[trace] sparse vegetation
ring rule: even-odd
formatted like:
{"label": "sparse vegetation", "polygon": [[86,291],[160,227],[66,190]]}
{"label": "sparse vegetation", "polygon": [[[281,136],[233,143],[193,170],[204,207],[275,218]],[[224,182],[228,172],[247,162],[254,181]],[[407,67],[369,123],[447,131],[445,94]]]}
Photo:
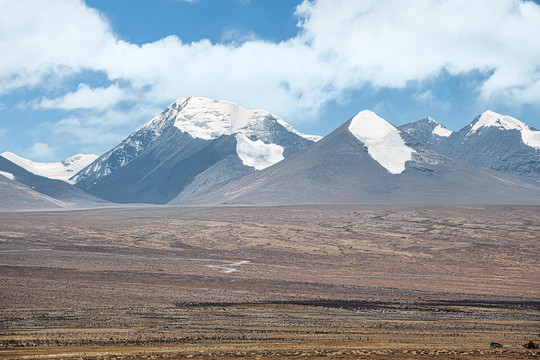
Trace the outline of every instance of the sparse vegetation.
{"label": "sparse vegetation", "polygon": [[56,357],[62,359],[102,359],[255,358],[422,359],[527,359],[540,356],[532,336],[538,334],[540,303],[535,287],[540,276],[538,238],[540,211],[534,207],[397,207],[348,205],[303,207],[161,207],[62,212],[4,213],[0,216],[0,359]]}

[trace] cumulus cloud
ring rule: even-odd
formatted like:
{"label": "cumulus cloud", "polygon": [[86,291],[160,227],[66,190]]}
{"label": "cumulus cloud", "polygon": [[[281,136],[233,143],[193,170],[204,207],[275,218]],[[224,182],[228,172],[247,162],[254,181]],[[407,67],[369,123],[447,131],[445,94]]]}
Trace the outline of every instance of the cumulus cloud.
{"label": "cumulus cloud", "polygon": [[3,55],[0,61],[0,93],[4,93],[19,87],[41,85],[45,77],[51,75],[61,76],[77,72],[85,68],[94,68],[97,54],[115,48],[118,43],[105,19],[95,10],[86,6],[82,1],[60,0],[55,0],[45,3],[39,0],[0,0],[0,50]]}
{"label": "cumulus cloud", "polygon": [[[310,117],[329,101],[339,101],[347,91],[369,86],[376,88],[402,88],[413,82],[434,78],[443,71],[453,75],[481,72],[487,77],[478,90],[481,101],[501,101],[519,104],[537,103],[540,93],[540,44],[537,39],[540,29],[540,6],[530,1],[512,0],[441,1],[437,0],[312,0],[305,0],[297,7],[298,35],[276,44],[249,36],[234,43],[225,33],[222,43],[213,43],[206,39],[186,44],[177,36],[173,35],[154,42],[138,45],[121,40],[114,34],[105,17],[79,0],[49,0],[46,4],[41,0],[0,0],[0,53],[10,55],[0,57],[0,95],[22,87],[43,87],[49,78],[62,78],[88,70],[105,73],[110,82],[106,87],[93,88],[83,83],[76,91],[54,98],[44,98],[37,103],[43,109],[87,110],[106,111],[137,93],[137,101],[150,108],[169,102],[180,96],[198,95],[237,101],[248,107],[263,107],[282,116],[300,121],[304,117]],[[97,114],[93,112],[80,126],[94,126]],[[126,84],[121,89],[116,83]]]}
{"label": "cumulus cloud", "polygon": [[460,74],[473,71],[494,72],[480,89],[483,98],[488,99],[502,93],[516,95],[511,101],[528,102],[528,97],[520,97],[516,89],[532,90],[540,76],[540,45],[536,39],[540,31],[540,6],[533,3],[516,0],[440,1],[433,0],[415,1],[391,0],[383,1],[369,0],[359,1],[333,0],[327,1],[303,2],[298,8],[297,13],[302,20],[301,25],[304,41],[308,42],[317,54],[325,56],[337,64],[334,83],[340,88],[353,87],[367,83],[382,87],[404,87],[410,81],[422,80],[436,75],[444,70],[452,74]]}
{"label": "cumulus cloud", "polygon": [[130,94],[126,94],[123,90],[114,85],[104,88],[105,87],[92,88],[86,84],[79,84],[77,91],[68,93],[61,97],[52,99],[48,98],[42,99],[37,106],[38,108],[45,109],[61,109],[65,110],[84,109],[94,109],[101,110],[115,106],[118,102],[127,100],[130,98]]}
{"label": "cumulus cloud", "polygon": [[111,109],[98,113],[80,114],[63,118],[52,125],[52,132],[55,137],[62,140],[63,143],[70,144],[79,144],[84,145],[93,144],[103,152],[116,145],[120,139],[125,138],[137,125],[147,121],[162,110],[159,107],[147,106],[143,104],[139,104],[127,110]]}
{"label": "cumulus cloud", "polygon": [[40,142],[35,142],[25,153],[26,157],[37,160],[49,159],[55,157],[55,148],[46,143]]}

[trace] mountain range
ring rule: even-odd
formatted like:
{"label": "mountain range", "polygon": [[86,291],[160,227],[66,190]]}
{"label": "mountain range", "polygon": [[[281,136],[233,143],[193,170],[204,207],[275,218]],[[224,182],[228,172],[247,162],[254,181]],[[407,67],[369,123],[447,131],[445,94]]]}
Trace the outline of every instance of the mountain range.
{"label": "mountain range", "polygon": [[280,118],[262,109],[250,110],[230,101],[192,97],[179,99],[112,149],[101,156],[79,154],[55,164],[36,163],[8,152],[0,155],[0,199],[4,200],[4,207],[56,207],[97,206],[114,203],[191,204],[241,203],[260,204],[339,203],[479,203],[540,204],[540,132],[514,118],[487,111],[457,133],[450,131],[430,117],[397,127],[370,111],[362,111],[324,138],[300,133]]}
{"label": "mountain range", "polygon": [[488,168],[497,172],[528,178],[534,181],[540,181],[540,132],[524,123],[510,116],[498,114],[489,110],[475,118],[469,125],[456,132],[452,132],[429,117],[416,122],[403,125],[398,127],[403,131],[438,150],[451,156],[468,161],[478,166]]}
{"label": "mountain range", "polygon": [[282,204],[354,203],[503,203],[540,204],[540,187],[510,176],[505,176],[444,154],[430,147],[392,125],[371,111],[362,111],[330,134],[307,149],[263,171],[251,174],[229,183],[222,187],[193,199],[191,203]]}

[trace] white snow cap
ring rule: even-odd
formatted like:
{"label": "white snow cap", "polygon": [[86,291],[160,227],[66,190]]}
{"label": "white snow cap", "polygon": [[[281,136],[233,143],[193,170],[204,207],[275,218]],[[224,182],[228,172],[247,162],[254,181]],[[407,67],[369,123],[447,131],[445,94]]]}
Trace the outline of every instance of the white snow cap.
{"label": "white snow cap", "polygon": [[[259,109],[249,110],[236,103],[225,100],[217,100],[201,97],[181,97],[169,106],[170,111],[166,113],[167,118],[174,117],[175,121],[174,126],[183,131],[189,133],[192,137],[204,139],[208,140],[217,138],[222,135],[230,135],[236,133],[242,133],[248,136],[261,133],[264,129],[263,119],[270,117],[284,127],[289,131],[309,140],[316,141],[320,140],[320,136],[302,134],[295,129],[280,118],[263,109]],[[163,114],[160,114],[144,126],[153,126],[162,119]]]}
{"label": "white snow cap", "polygon": [[14,175],[8,172],[0,171],[0,175],[11,180],[15,180],[15,179]]}
{"label": "white snow cap", "polygon": [[10,152],[5,152],[0,155],[19,166],[32,173],[41,176],[53,179],[63,180],[64,181],[73,184],[69,179],[85,167],[86,167],[99,157],[93,154],[78,154],[64,159],[59,162],[53,163],[45,163],[35,162]]}
{"label": "white snow cap", "polygon": [[432,118],[432,117],[428,116],[424,119],[427,120],[429,123],[436,124],[436,126],[432,131],[433,134],[443,137],[449,137],[453,132],[449,130]]}
{"label": "white snow cap", "polygon": [[527,145],[540,150],[540,131],[534,130],[528,125],[510,116],[499,114],[490,110],[488,110],[481,114],[477,121],[471,124],[471,129],[468,134],[474,133],[482,128],[491,127],[495,127],[506,130],[516,130],[520,131],[523,142]]}
{"label": "white snow cap", "polygon": [[243,134],[236,134],[237,146],[236,151],[244,165],[253,167],[257,170],[261,170],[274,164],[284,159],[283,153],[284,148],[276,144],[266,144],[260,140],[253,141]]}
{"label": "white snow cap", "polygon": [[404,141],[401,137],[399,130],[372,111],[366,110],[358,113],[351,121],[348,130],[367,147],[369,155],[392,174],[399,174],[404,171],[406,162],[412,160],[412,155],[415,150],[405,145]]}
{"label": "white snow cap", "polygon": [[439,124],[433,129],[432,133],[439,136],[444,137],[448,137],[453,133],[452,131],[447,129],[443,126],[440,124]]}

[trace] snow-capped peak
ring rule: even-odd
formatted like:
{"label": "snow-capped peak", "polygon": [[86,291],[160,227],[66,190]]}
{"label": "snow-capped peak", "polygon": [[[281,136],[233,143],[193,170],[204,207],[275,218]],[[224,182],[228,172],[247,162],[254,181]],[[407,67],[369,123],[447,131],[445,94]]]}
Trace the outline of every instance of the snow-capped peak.
{"label": "snow-capped peak", "polygon": [[437,124],[437,126],[432,130],[433,134],[443,137],[449,137],[453,132],[450,130],[449,130],[442,125],[441,124]]}
{"label": "snow-capped peak", "polygon": [[428,116],[423,120],[431,125],[429,126],[434,126],[433,130],[432,131],[433,134],[442,137],[449,137],[453,132],[445,127],[429,116]]}
{"label": "snow-capped peak", "polygon": [[527,145],[540,150],[540,131],[532,129],[530,126],[510,116],[499,114],[490,110],[487,110],[473,121],[470,125],[471,128],[468,134],[470,135],[478,131],[483,128],[494,127],[504,130],[516,130],[520,131],[523,142]]}
{"label": "snow-capped peak", "polygon": [[406,162],[412,160],[412,155],[416,151],[407,146],[401,136],[399,130],[372,111],[366,110],[358,113],[350,122],[348,129],[351,133],[367,147],[369,155],[392,174],[399,174],[404,171]]}
{"label": "snow-capped peak", "polygon": [[45,163],[35,162],[17,155],[11,152],[5,152],[0,155],[19,166],[34,174],[48,178],[62,180],[69,183],[74,183],[73,181],[69,180],[71,177],[98,158],[98,156],[93,154],[78,154],[64,159],[55,163]]}
{"label": "snow-capped peak", "polygon": [[318,141],[322,137],[311,135],[306,135],[299,132],[280,118],[263,109],[247,109],[236,103],[225,100],[214,100],[207,98],[194,96],[188,98],[182,97],[175,101],[162,113],[154,118],[143,127],[158,129],[165,125],[165,122],[174,119],[173,125],[183,132],[189,133],[192,137],[208,140],[217,138],[222,135],[231,135],[237,133],[242,133],[249,137],[253,135],[261,136],[266,130],[264,120],[269,119],[275,121],[289,131],[306,139],[313,141]]}

